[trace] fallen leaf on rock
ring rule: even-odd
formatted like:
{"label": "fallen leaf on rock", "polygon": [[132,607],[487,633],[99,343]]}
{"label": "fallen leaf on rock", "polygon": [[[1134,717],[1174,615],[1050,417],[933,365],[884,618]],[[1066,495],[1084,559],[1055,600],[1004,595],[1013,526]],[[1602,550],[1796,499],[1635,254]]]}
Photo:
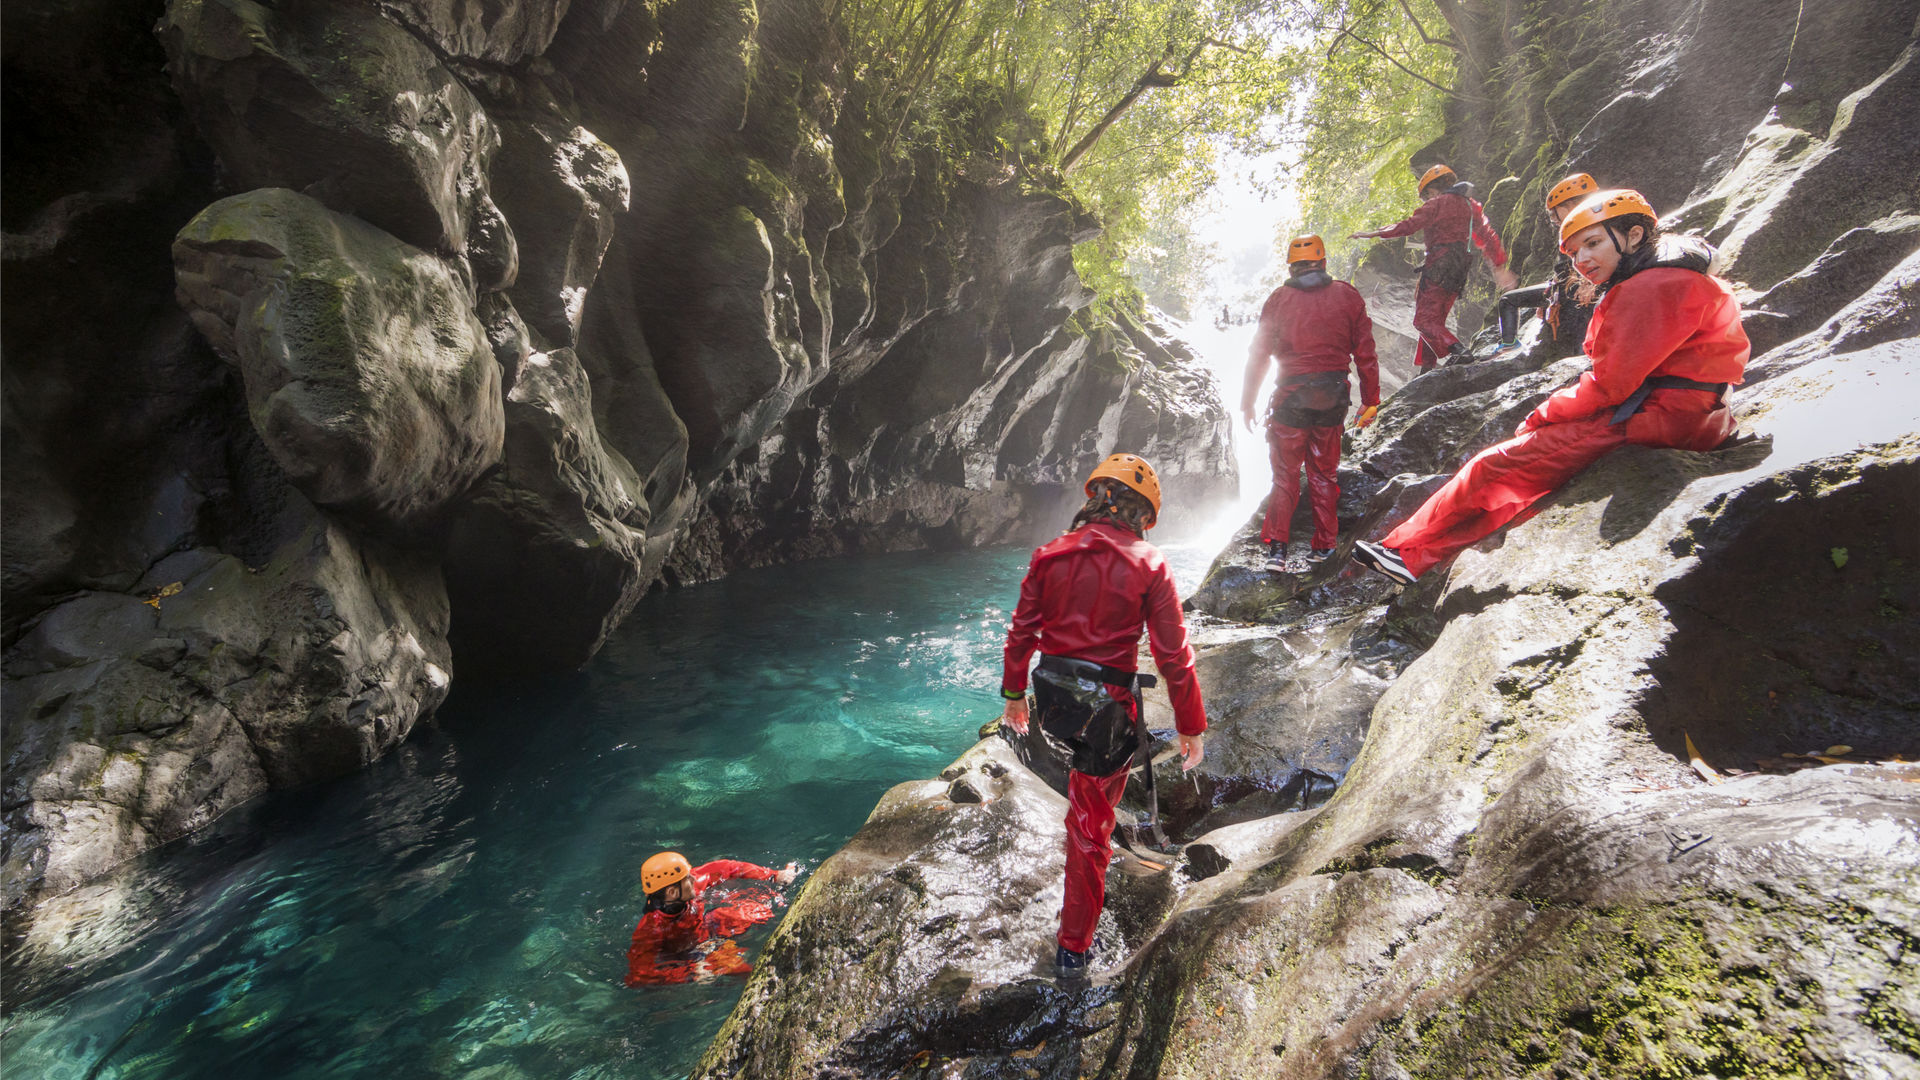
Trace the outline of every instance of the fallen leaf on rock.
{"label": "fallen leaf on rock", "polygon": [[1847,548],[1838,547],[1830,549],[1830,557],[1836,569],[1842,569],[1847,563],[1849,557]]}
{"label": "fallen leaf on rock", "polygon": [[1825,755],[1837,757],[1844,756],[1852,753],[1853,747],[1843,744],[1837,744],[1826,748]]}
{"label": "fallen leaf on rock", "polygon": [[1025,1050],[1016,1050],[1011,1052],[1010,1056],[1015,1059],[1027,1060],[1036,1057],[1046,1047],[1046,1041],[1042,1040],[1041,1042],[1032,1048]]}
{"label": "fallen leaf on rock", "polygon": [[183,583],[176,581],[162,587],[144,600],[142,602],[157,609],[161,606],[159,600],[173,596],[181,592],[183,588]]}
{"label": "fallen leaf on rock", "polygon": [[923,1050],[917,1053],[910,1063],[910,1067],[925,1067],[929,1062],[931,1058],[931,1052]]}
{"label": "fallen leaf on rock", "polygon": [[1216,1008],[1215,1013],[1216,1017],[1223,1017],[1227,1007],[1223,1004]]}
{"label": "fallen leaf on rock", "polygon": [[1719,774],[1709,765],[1704,761],[1689,735],[1683,732],[1683,738],[1691,765],[1698,774],[1709,784],[1719,784],[1722,780]]}

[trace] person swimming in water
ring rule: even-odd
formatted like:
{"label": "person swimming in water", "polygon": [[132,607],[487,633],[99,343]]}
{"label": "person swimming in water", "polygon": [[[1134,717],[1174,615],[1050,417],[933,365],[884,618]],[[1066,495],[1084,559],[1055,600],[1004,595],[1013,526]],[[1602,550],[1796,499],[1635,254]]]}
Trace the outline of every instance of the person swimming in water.
{"label": "person swimming in water", "polygon": [[751,966],[734,937],[774,917],[775,907],[784,901],[777,887],[749,887],[719,897],[708,907],[708,891],[726,880],[773,881],[783,887],[797,878],[801,867],[792,862],[778,871],[744,861],[716,860],[694,868],[681,853],[666,851],[648,858],[640,869],[647,909],[635,928],[628,953],[626,985],[677,984],[751,972]]}

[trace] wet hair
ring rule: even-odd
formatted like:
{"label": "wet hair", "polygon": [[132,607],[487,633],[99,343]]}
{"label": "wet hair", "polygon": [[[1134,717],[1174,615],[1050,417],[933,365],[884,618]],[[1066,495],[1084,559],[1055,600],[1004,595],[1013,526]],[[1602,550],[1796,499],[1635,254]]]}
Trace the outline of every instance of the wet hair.
{"label": "wet hair", "polygon": [[1146,522],[1155,516],[1147,498],[1116,480],[1102,478],[1092,481],[1090,498],[1077,513],[1067,531],[1071,532],[1091,523],[1104,522],[1127,530],[1139,535],[1144,535]]}
{"label": "wet hair", "polygon": [[[1592,305],[1606,289],[1623,281],[1654,263],[1659,257],[1659,242],[1663,234],[1655,220],[1644,214],[1627,214],[1600,222],[1623,254],[1613,274],[1607,282],[1597,284],[1580,275],[1574,298],[1580,305]],[[1635,226],[1643,228],[1643,238],[1639,247],[1631,251],[1626,250],[1629,235]]]}

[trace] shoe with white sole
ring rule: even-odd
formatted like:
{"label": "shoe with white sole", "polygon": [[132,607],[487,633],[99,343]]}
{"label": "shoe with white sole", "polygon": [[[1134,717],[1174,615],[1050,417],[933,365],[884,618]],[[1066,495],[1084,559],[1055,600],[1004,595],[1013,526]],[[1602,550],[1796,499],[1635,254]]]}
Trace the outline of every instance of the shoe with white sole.
{"label": "shoe with white sole", "polygon": [[1291,565],[1288,555],[1288,544],[1284,542],[1269,542],[1269,556],[1264,566],[1266,572],[1279,573],[1286,573],[1291,571]]}
{"label": "shoe with white sole", "polygon": [[1401,585],[1412,585],[1418,578],[1408,570],[1397,550],[1367,541],[1360,541],[1355,544],[1353,555],[1355,561]]}
{"label": "shoe with white sole", "polygon": [[1309,563],[1316,564],[1324,562],[1333,555],[1335,549],[1331,548],[1312,548],[1308,553],[1306,558]]}

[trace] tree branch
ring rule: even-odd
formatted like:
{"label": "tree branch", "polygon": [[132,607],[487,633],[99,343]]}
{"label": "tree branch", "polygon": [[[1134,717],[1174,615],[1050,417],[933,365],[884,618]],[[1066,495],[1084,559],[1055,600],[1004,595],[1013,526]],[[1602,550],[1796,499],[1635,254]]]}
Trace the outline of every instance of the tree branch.
{"label": "tree branch", "polygon": [[1443,38],[1434,38],[1428,34],[1412,10],[1409,0],[1399,0],[1400,6],[1424,43],[1431,45],[1440,45],[1459,52],[1463,51],[1460,45],[1451,39]]}
{"label": "tree branch", "polygon": [[1160,58],[1156,59],[1119,100],[1063,157],[1058,167],[1061,173],[1069,171],[1100,139],[1111,126],[1149,89],[1176,87],[1186,79],[1199,56],[1208,48],[1219,47],[1247,55],[1250,50],[1209,36],[1196,43],[1183,59],[1177,72],[1167,72],[1162,69],[1174,52],[1170,43]]}
{"label": "tree branch", "polygon": [[1450,88],[1441,85],[1409,68],[1377,44],[1353,32],[1350,28],[1343,26],[1334,40],[1334,47],[1330,47],[1328,54],[1330,58],[1341,37],[1348,37],[1376,52],[1406,74],[1444,94],[1452,94]]}

